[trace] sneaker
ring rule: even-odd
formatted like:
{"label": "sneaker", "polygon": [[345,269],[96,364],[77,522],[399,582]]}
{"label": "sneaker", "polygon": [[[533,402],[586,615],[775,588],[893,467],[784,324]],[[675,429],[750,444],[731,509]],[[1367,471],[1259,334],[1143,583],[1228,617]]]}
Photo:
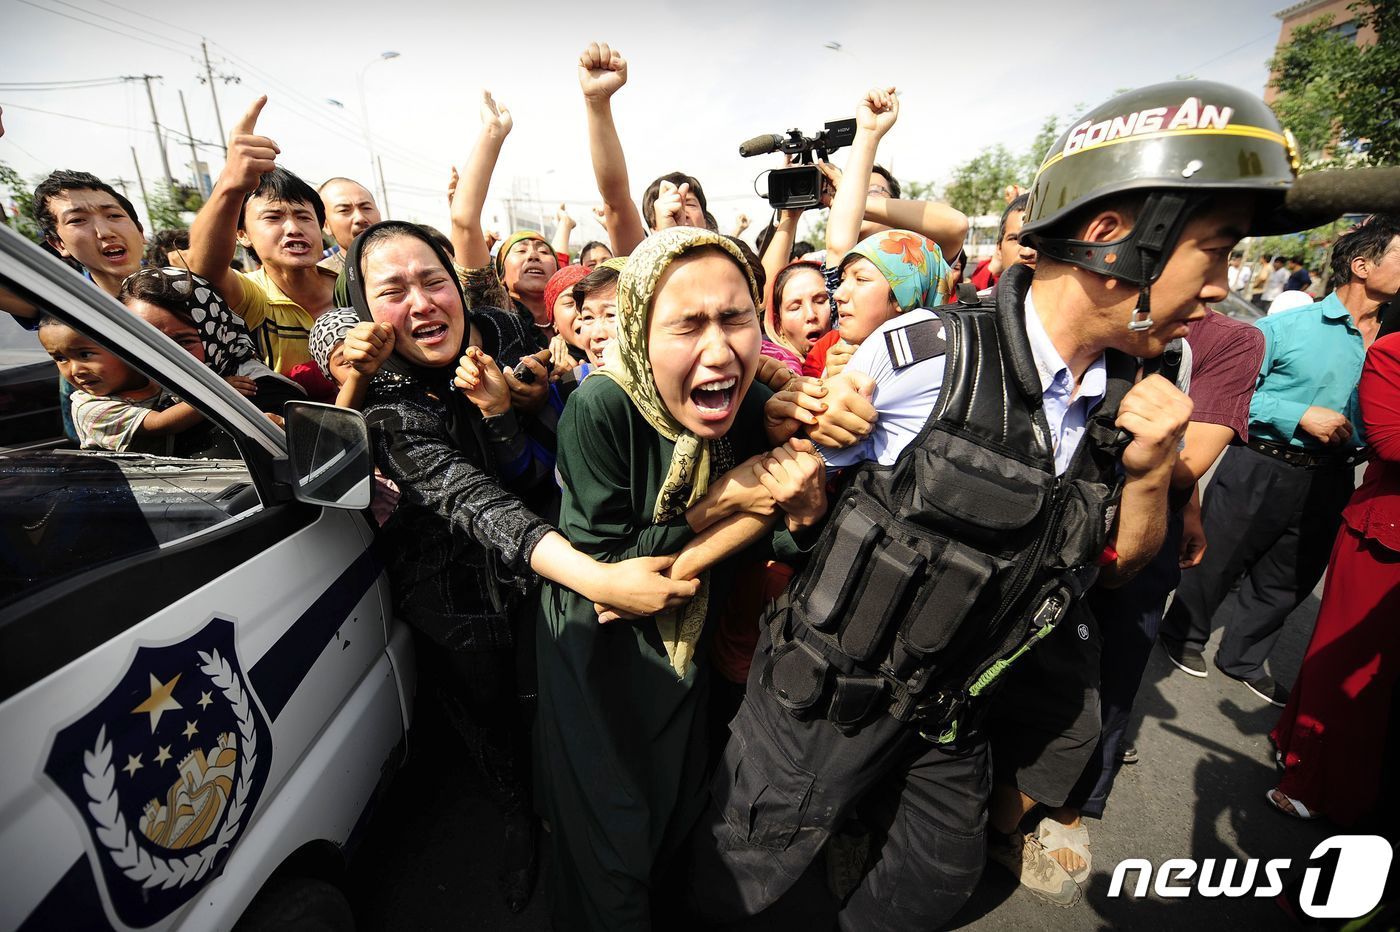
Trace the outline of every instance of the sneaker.
{"label": "sneaker", "polygon": [[1216,666],[1222,674],[1241,683],[1251,692],[1261,699],[1277,707],[1282,707],[1286,706],[1289,696],[1288,690],[1278,685],[1269,674],[1262,672],[1251,678],[1242,677],[1231,674],[1220,667],[1217,660]]}
{"label": "sneaker", "polygon": [[1021,835],[1018,831],[1003,841],[989,836],[987,851],[988,858],[1009,870],[1022,886],[1039,898],[1053,905],[1065,908],[1074,906],[1080,899],[1080,889],[1070,874],[1048,854],[1040,841],[1033,835]]}
{"label": "sneaker", "polygon": [[1204,678],[1208,676],[1208,671],[1202,650],[1183,643],[1177,644],[1162,638],[1161,642],[1167,657],[1177,668],[1194,677]]}
{"label": "sneaker", "polygon": [[1139,753],[1134,745],[1125,745],[1120,748],[1118,758],[1120,763],[1126,765],[1133,765],[1139,763]]}

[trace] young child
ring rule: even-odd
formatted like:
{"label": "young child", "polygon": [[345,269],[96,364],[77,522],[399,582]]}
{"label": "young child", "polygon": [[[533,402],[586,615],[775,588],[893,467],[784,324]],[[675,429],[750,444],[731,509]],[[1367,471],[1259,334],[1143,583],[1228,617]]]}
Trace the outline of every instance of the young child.
{"label": "young child", "polygon": [[[356,312],[348,308],[340,308],[326,312],[316,319],[308,338],[309,351],[322,376],[338,389],[333,401],[336,406],[357,409],[362,407],[371,379],[379,364],[392,350],[394,341],[392,329],[382,325],[369,325],[353,338],[369,337],[365,343],[370,364],[367,371],[354,367],[345,357],[346,340],[361,322]],[[375,468],[374,473],[374,488],[370,509],[378,525],[382,527],[393,513],[400,496],[400,488]]]}
{"label": "young child", "polygon": [[[76,388],[71,397],[71,409],[81,449],[173,455],[176,436],[204,422],[203,414],[187,403],[177,401],[163,388],[82,333],[53,317],[44,317],[39,326],[39,340],[56,363],[61,376]],[[237,375],[224,377],[240,394],[250,397],[258,391],[252,379]]]}

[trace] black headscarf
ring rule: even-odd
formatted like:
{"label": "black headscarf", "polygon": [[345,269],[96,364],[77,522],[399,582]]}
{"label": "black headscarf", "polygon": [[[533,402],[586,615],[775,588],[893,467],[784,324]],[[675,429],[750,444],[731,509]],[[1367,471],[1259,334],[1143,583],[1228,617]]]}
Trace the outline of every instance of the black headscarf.
{"label": "black headscarf", "polygon": [[440,367],[429,367],[410,361],[396,350],[381,364],[380,371],[420,383],[430,390],[445,406],[445,429],[459,450],[472,452],[482,468],[489,472],[494,470],[482,429],[480,412],[474,404],[452,384],[457,362],[470,342],[471,322],[461,284],[455,272],[451,258],[438,242],[417,225],[401,221],[385,221],[367,228],[352,241],[347,253],[345,268],[351,304],[361,321],[374,322],[367,300],[362,254],[364,243],[379,231],[392,230],[395,234],[419,239],[432,250],[453,283],[462,309],[463,323],[462,344],[449,362]]}

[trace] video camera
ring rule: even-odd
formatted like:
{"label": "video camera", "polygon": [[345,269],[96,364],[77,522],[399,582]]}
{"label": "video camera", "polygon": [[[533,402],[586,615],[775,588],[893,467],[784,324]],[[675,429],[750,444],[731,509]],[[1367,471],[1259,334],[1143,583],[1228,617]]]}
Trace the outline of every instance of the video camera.
{"label": "video camera", "polygon": [[814,208],[820,206],[823,178],[815,162],[828,160],[829,153],[850,144],[855,134],[856,122],[854,118],[825,123],[824,129],[812,137],[805,136],[799,129],[790,129],[786,135],[770,134],[752,138],[739,146],[740,155],[745,158],[780,151],[796,158],[797,164],[790,167],[772,170],[769,174],[767,200],[775,210]]}

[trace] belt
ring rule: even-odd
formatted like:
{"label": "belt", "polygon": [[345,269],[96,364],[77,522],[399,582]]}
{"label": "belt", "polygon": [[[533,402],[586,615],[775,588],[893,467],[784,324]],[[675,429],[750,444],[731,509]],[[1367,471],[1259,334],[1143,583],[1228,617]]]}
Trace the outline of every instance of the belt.
{"label": "belt", "polygon": [[1249,448],[1290,465],[1308,469],[1339,468],[1355,465],[1365,460],[1367,452],[1365,448],[1353,448],[1325,453],[1310,453],[1290,446],[1252,438],[1247,444]]}

